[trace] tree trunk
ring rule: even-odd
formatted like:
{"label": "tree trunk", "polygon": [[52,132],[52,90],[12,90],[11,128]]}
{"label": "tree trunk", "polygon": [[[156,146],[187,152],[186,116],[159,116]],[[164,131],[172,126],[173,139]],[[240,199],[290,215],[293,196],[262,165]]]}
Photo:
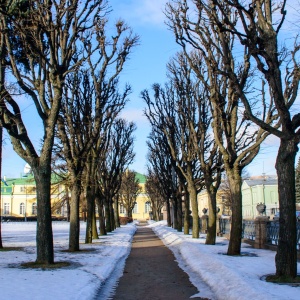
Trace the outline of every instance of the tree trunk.
{"label": "tree trunk", "polygon": [[107,199],[104,200],[105,217],[106,232],[112,232],[111,224],[111,220],[109,204]]}
{"label": "tree trunk", "polygon": [[182,195],[181,190],[180,188],[179,195],[177,197],[178,202],[177,219],[177,230],[178,232],[182,232],[183,224],[182,215],[183,217],[182,206]]}
{"label": "tree trunk", "polygon": [[79,183],[73,185],[71,189],[70,210],[70,222],[69,243],[69,251],[79,251],[79,241],[80,229],[79,210],[79,206],[81,190],[80,185]]}
{"label": "tree trunk", "polygon": [[99,198],[97,202],[98,203],[98,207],[99,221],[99,227],[100,235],[107,235],[107,234],[106,230],[105,225],[104,210],[103,205],[100,200]]}
{"label": "tree trunk", "polygon": [[155,216],[155,221],[160,221],[161,219],[161,209],[158,208],[160,207],[156,207]]}
{"label": "tree trunk", "polygon": [[93,198],[92,200],[92,191],[90,186],[88,185],[85,190],[87,206],[87,214],[86,229],[85,244],[92,243],[93,233],[93,218],[95,211],[95,203]]}
{"label": "tree trunk", "polygon": [[196,188],[192,182],[188,182],[188,189],[191,205],[193,221],[192,232],[192,238],[199,238],[199,217],[198,212],[197,193]]}
{"label": "tree trunk", "polygon": [[95,201],[94,203],[94,209],[92,217],[92,237],[93,239],[97,239],[99,238],[98,234],[97,225],[96,218],[95,205]]}
{"label": "tree trunk", "polygon": [[189,234],[190,224],[190,204],[188,191],[185,187],[184,189],[185,193],[184,194],[184,207],[185,205],[184,214],[184,234],[187,235]]}
{"label": "tree trunk", "polygon": [[208,224],[206,240],[205,244],[211,245],[215,245],[216,239],[216,213],[217,215],[216,208],[216,191],[209,191],[209,189],[207,189],[208,195],[208,203],[209,213]]}
{"label": "tree trunk", "polygon": [[170,227],[171,227],[171,220],[170,205],[170,201],[168,198],[166,202],[167,216],[167,226]]}
{"label": "tree trunk", "polygon": [[70,222],[70,204],[69,193],[69,189],[66,189],[66,195],[67,199],[66,197],[67,212],[67,221]]}
{"label": "tree trunk", "polygon": [[238,170],[232,170],[226,173],[229,181],[231,195],[232,205],[232,214],[231,227],[229,244],[227,254],[230,255],[240,255],[241,246],[242,232],[242,199],[241,188],[242,180],[240,174]]}
{"label": "tree trunk", "polygon": [[172,203],[173,209],[173,228],[177,230],[178,228],[178,204],[176,194],[175,197],[173,193],[173,199]]}
{"label": "tree trunk", "polygon": [[36,238],[37,252],[37,256],[36,263],[43,264],[54,264],[53,238],[52,226],[51,213],[51,199],[50,195],[51,181],[51,170],[50,166],[41,166],[33,169],[34,177],[36,182],[37,200],[37,231]]}
{"label": "tree trunk", "polygon": [[132,218],[132,208],[131,210],[130,205],[127,205],[126,207],[127,217]]}
{"label": "tree trunk", "polygon": [[276,257],[275,259],[276,267],[276,275],[280,277],[291,277],[293,278],[297,276],[297,247],[296,249],[297,241],[296,219],[295,196],[295,157],[298,150],[297,143],[293,140],[287,140],[281,139],[280,145],[276,162],[276,167],[278,179],[279,206],[280,210],[279,227],[279,238]]}
{"label": "tree trunk", "polygon": [[117,197],[115,197],[114,202],[114,213],[115,225],[116,227],[120,227],[119,216],[119,209],[118,204],[119,202]]}
{"label": "tree trunk", "polygon": [[111,219],[110,218],[111,222],[111,229],[113,232],[116,228],[114,213],[113,205],[113,201],[111,198],[109,202],[110,217]]}

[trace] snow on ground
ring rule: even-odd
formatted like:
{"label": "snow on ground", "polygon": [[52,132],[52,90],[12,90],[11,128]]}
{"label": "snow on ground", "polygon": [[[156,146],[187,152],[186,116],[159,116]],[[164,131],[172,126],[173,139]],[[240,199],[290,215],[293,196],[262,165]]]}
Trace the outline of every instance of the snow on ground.
{"label": "snow on ground", "polygon": [[[80,241],[80,252],[72,253],[62,251],[68,249],[68,234],[69,224],[66,222],[54,222],[53,226],[55,262],[63,261],[67,261],[71,263],[70,267],[52,270],[30,269],[21,268],[20,264],[26,262],[33,262],[36,258],[35,236],[36,226],[35,222],[22,222],[18,223],[2,223],[2,238],[4,247],[23,247],[24,251],[0,251],[0,280],[1,284],[0,299],[17,299],[28,300],[37,299],[50,300],[54,299],[58,300],[95,299],[95,296],[99,294],[100,287],[105,285],[110,277],[114,277],[116,281],[122,274],[126,259],[130,251],[132,237],[136,230],[135,224],[132,224],[119,228],[113,232],[94,241],[93,244],[84,245],[85,229],[85,223],[81,222]],[[113,282],[109,288],[113,288]]]}
{"label": "snow on ground", "polygon": [[[63,251],[68,249],[68,232],[69,226],[67,222],[53,222],[55,261],[67,261],[71,263],[70,267],[53,270],[25,269],[20,267],[20,263],[34,261],[36,257],[35,238],[36,223],[28,222],[24,223],[2,223],[2,236],[4,247],[22,247],[24,250],[14,251],[0,251],[0,265],[1,299],[21,299],[25,300],[40,299],[46,300],[91,299],[98,299],[105,300],[114,288],[124,268],[125,261],[130,251],[132,237],[136,229],[135,224],[129,224],[117,229],[108,235],[95,240],[93,244],[84,245],[85,223],[81,223],[80,244],[81,251],[77,253],[71,253]],[[189,275],[192,283],[198,288],[200,297],[208,296],[212,297],[210,291],[214,292],[214,300],[262,300],[296,300],[300,299],[300,287],[295,287],[270,283],[260,280],[265,275],[275,273],[274,251],[254,249],[245,244],[241,245],[244,256],[236,257],[225,256],[229,242],[224,238],[217,238],[217,244],[213,246],[205,245],[205,236],[201,235],[200,239],[194,239],[167,227],[165,221],[148,224],[173,252],[180,267],[184,269]],[[300,266],[298,262],[298,271]],[[203,283],[207,284],[208,288]]]}
{"label": "snow on ground", "polygon": [[[186,271],[190,276],[191,281],[197,288],[201,292],[197,295],[201,297],[205,296],[206,291],[201,291],[201,279],[208,285],[215,296],[215,299],[226,300],[289,300],[300,300],[300,287],[295,287],[265,282],[261,278],[265,275],[275,273],[275,251],[255,249],[246,244],[242,244],[241,252],[245,255],[237,257],[225,255],[228,247],[228,242],[225,238],[217,237],[217,241],[216,245],[205,245],[205,235],[201,235],[199,239],[194,239],[189,235],[185,235],[167,227],[165,221],[161,221],[150,225],[158,236],[163,240],[164,244],[172,250],[180,267]],[[300,263],[298,263],[298,269],[300,272]]]}

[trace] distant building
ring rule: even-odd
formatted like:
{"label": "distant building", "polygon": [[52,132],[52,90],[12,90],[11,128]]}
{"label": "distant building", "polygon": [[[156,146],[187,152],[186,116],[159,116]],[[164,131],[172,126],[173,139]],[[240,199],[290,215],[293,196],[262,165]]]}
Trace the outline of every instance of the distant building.
{"label": "distant building", "polygon": [[[254,176],[244,180],[242,184],[242,213],[244,219],[252,219],[256,218],[259,214],[256,208],[257,204],[262,203],[266,205],[266,210],[264,215],[269,216],[272,220],[275,213],[279,211],[278,190],[277,176],[269,175],[271,176]],[[231,203],[230,197],[229,186],[223,182],[220,187],[217,193],[217,208],[219,208],[219,212],[218,215],[231,215],[230,203]],[[206,215],[209,213],[208,208],[208,196],[206,190],[202,190],[198,195],[198,208],[200,217],[204,214],[202,209],[207,209]]]}
{"label": "distant building", "polygon": [[[218,213],[218,215],[231,215],[230,201],[229,197],[230,199],[228,188],[226,184],[222,182],[217,192],[216,198]],[[206,188],[197,195],[198,203],[198,210],[200,218],[204,214],[203,209],[207,210],[206,214],[210,213],[209,212],[208,205],[208,196]]]}
{"label": "distant building", "polygon": [[[32,174],[27,173],[19,178],[3,178],[1,182],[1,217],[24,218],[24,220],[35,218],[37,213],[37,205],[36,186],[34,178]],[[52,180],[51,195],[52,217],[66,217],[67,215],[66,205],[62,201],[65,195],[65,187],[61,184],[55,182],[59,182],[53,176]]]}
{"label": "distant building", "polygon": [[258,176],[256,177],[252,177],[243,181],[242,188],[243,214],[243,219],[254,219],[259,214],[256,208],[257,204],[262,203],[266,205],[266,210],[264,215],[268,216],[272,219],[275,213],[279,211],[278,190],[278,182],[276,176]]}
{"label": "distant building", "polygon": [[[20,178],[3,178],[1,181],[1,205],[0,210],[2,219],[5,218],[23,218],[26,220],[35,219],[37,214],[37,205],[36,184],[33,175],[29,172],[24,173]],[[54,175],[52,178],[51,195],[52,218],[67,218],[66,190],[64,185],[60,183]],[[149,219],[149,213],[151,210],[151,204],[145,192],[145,187],[146,177],[140,173],[136,173],[136,176],[139,180],[142,190],[138,196],[133,211],[133,219]],[[126,214],[124,207],[120,206],[120,216],[125,216]]]}
{"label": "distant building", "polygon": [[[146,193],[145,192],[145,188],[146,178],[143,174],[137,173],[136,172],[136,177],[139,181],[139,184],[141,188],[141,191],[136,200],[134,208],[132,212],[132,215],[133,219],[140,220],[150,219],[149,214],[149,213],[152,209],[151,207],[151,203]],[[126,216],[127,214],[125,209],[123,205],[119,205],[119,215],[122,216]]]}

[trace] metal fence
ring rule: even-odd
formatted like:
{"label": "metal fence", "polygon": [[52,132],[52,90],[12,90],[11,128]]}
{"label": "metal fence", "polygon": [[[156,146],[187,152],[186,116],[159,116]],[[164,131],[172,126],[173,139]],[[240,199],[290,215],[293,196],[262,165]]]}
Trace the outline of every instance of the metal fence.
{"label": "metal fence", "polygon": [[[275,221],[271,221],[267,223],[267,243],[271,245],[278,245],[279,233],[279,222]],[[253,220],[243,220],[243,227],[242,238],[251,240],[255,241],[255,221]],[[220,233],[225,234],[230,234],[230,224],[231,220],[229,219],[224,219],[220,218],[219,223]],[[297,222],[297,250],[300,251],[300,222]]]}
{"label": "metal fence", "polygon": [[243,223],[243,227],[242,238],[246,239],[255,240],[255,224],[253,220],[249,221],[250,220],[244,220]]}

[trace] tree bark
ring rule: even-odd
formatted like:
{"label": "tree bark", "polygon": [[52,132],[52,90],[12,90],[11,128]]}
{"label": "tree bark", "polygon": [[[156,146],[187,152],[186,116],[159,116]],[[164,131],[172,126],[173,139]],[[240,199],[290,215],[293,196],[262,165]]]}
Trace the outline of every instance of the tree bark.
{"label": "tree bark", "polygon": [[184,201],[185,205],[184,216],[184,234],[187,235],[189,234],[190,222],[190,206],[189,195],[187,190],[185,190]]}
{"label": "tree bark", "polygon": [[97,225],[96,218],[95,205],[95,201],[94,203],[94,209],[92,217],[92,237],[93,239],[97,239],[99,238],[98,234]]}
{"label": "tree bark", "polygon": [[86,190],[87,213],[86,230],[85,243],[92,243],[93,235],[93,217],[95,213],[95,203],[93,198],[92,200],[92,191],[90,186],[87,186],[85,190]]}
{"label": "tree bark", "polygon": [[182,232],[183,225],[182,221],[182,217],[183,213],[182,210],[182,205],[181,190],[179,194],[177,197],[178,202],[177,217],[177,230],[178,232]]}
{"label": "tree bark", "polygon": [[111,223],[111,219],[110,210],[109,206],[108,199],[105,199],[104,202],[105,218],[105,224],[106,232],[112,232]]}
{"label": "tree bark", "polygon": [[71,189],[70,210],[70,222],[69,243],[69,251],[79,251],[79,241],[80,229],[79,210],[79,206],[81,190],[80,185],[76,184],[74,184]]}
{"label": "tree bark", "polygon": [[41,166],[32,169],[36,183],[37,199],[37,232],[36,236],[37,246],[37,254],[36,263],[41,264],[54,264],[53,238],[52,226],[51,213],[51,201],[50,197],[51,177],[51,171],[50,164],[46,163],[45,167]]}
{"label": "tree bark", "polygon": [[166,202],[167,216],[167,226],[170,227],[171,227],[171,220],[170,205],[170,201],[168,198]]}
{"label": "tree bark", "polygon": [[195,238],[199,238],[199,220],[198,209],[197,196],[197,192],[196,188],[193,183],[192,183],[188,181],[188,189],[190,198],[192,213],[193,220],[192,233],[192,237]]}
{"label": "tree bark", "polygon": [[118,227],[120,227],[119,216],[119,208],[118,199],[117,195],[114,199],[114,215],[115,225],[116,229]]}
{"label": "tree bark", "polygon": [[279,206],[280,210],[279,227],[279,238],[276,257],[275,259],[276,267],[276,275],[280,277],[297,277],[297,247],[296,249],[297,241],[296,218],[295,195],[295,159],[298,149],[297,144],[294,139],[290,140],[282,139],[280,145],[276,162],[276,167],[278,179]]}
{"label": "tree bark", "polygon": [[242,232],[242,203],[241,186],[242,180],[238,170],[233,170],[226,173],[229,181],[232,200],[232,211],[231,228],[229,244],[227,254],[230,255],[240,255],[241,246]]}
{"label": "tree bark", "polygon": [[209,189],[207,189],[208,195],[208,203],[209,213],[208,224],[206,240],[205,244],[211,245],[215,245],[216,237],[216,214],[217,216],[216,207],[216,191],[209,191]]}
{"label": "tree bark", "polygon": [[110,199],[109,204],[110,216],[111,220],[110,218],[111,222],[111,228],[113,232],[116,228],[114,213],[113,205],[113,201],[114,200]]}
{"label": "tree bark", "polygon": [[172,202],[173,206],[173,228],[177,230],[178,230],[178,205],[176,195],[175,198],[173,193],[173,198]]}
{"label": "tree bark", "polygon": [[100,235],[107,235],[107,234],[106,230],[105,225],[104,210],[103,205],[100,200],[101,199],[97,199],[98,206],[99,222],[99,227]]}

